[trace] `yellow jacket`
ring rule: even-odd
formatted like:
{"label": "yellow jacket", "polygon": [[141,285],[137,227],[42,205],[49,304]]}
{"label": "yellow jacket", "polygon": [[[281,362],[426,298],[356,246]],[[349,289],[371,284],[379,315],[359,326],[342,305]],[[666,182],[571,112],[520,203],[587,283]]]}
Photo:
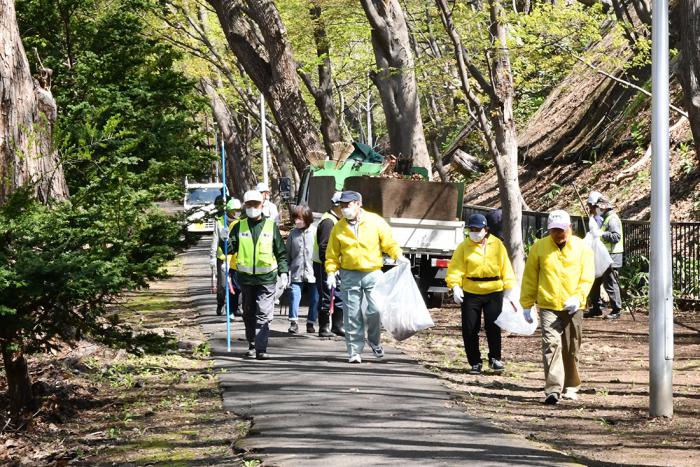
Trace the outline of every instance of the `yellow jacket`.
{"label": "yellow jacket", "polygon": [[580,238],[572,235],[561,250],[549,235],[534,243],[530,250],[525,267],[521,290],[520,302],[525,309],[537,304],[538,308],[558,311],[563,310],[565,301],[573,296],[577,297],[582,307],[585,307],[587,297],[593,283],[595,273],[593,252]]}
{"label": "yellow jacket", "polygon": [[[449,263],[446,279],[447,285],[450,289],[458,285],[466,292],[474,294],[483,295],[512,288],[516,281],[512,266],[505,247],[497,237],[489,235],[484,246],[467,238],[458,245]],[[483,281],[473,280],[469,278],[489,278],[495,276],[496,280]]]}
{"label": "yellow jacket", "polygon": [[331,232],[326,253],[325,270],[330,274],[342,269],[368,272],[380,269],[383,265],[382,252],[395,259],[402,255],[402,251],[399,245],[393,238],[390,227],[382,217],[370,212],[361,210],[357,227],[358,236],[356,236],[353,228],[346,219],[342,219],[336,223]]}

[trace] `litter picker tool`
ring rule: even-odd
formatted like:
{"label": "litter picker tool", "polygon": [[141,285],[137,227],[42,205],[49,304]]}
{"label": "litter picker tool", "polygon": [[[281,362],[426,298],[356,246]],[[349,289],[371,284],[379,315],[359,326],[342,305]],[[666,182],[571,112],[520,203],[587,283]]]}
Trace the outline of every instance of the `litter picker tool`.
{"label": "litter picker tool", "polygon": [[[589,217],[590,215],[584,203],[577,186],[576,183],[571,183],[574,188],[583,211],[584,217]],[[587,228],[586,221],[585,219],[583,220],[584,232],[588,233],[587,232]]]}
{"label": "litter picker tool", "polygon": [[[224,209],[223,210],[223,227],[226,232],[228,232],[228,222],[226,210],[225,208],[227,200],[226,167],[226,157],[223,134],[221,139],[222,177],[222,181],[223,187],[222,192]],[[226,320],[227,346],[227,352],[231,352],[231,334],[230,311],[230,301],[228,289],[225,294]],[[225,275],[228,283],[229,273],[228,250],[228,239],[224,243],[224,253]]]}

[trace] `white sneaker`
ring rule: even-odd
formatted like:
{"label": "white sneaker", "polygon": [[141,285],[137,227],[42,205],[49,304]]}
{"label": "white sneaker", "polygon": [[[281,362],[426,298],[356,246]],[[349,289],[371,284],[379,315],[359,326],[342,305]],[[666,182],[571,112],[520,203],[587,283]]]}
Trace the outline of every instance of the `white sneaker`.
{"label": "white sneaker", "polygon": [[358,354],[353,354],[349,357],[348,362],[351,363],[361,363],[361,356]]}
{"label": "white sneaker", "polygon": [[561,396],[563,399],[574,400],[578,400],[577,388],[567,387],[569,388],[566,388]]}
{"label": "white sneaker", "polygon": [[383,349],[381,345],[376,346],[371,343],[368,344],[371,348],[374,354],[375,358],[380,359],[384,357],[384,353]]}

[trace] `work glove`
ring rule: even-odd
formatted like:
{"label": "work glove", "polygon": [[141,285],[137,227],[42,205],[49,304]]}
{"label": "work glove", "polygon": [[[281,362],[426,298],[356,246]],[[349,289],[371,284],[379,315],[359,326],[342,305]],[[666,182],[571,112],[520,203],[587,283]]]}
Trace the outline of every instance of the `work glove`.
{"label": "work glove", "polygon": [[326,281],[326,285],[327,285],[329,289],[333,289],[337,287],[337,272],[333,272],[335,273],[329,273],[327,278]]}
{"label": "work glove", "polygon": [[566,311],[571,315],[572,315],[577,312],[580,306],[580,302],[578,298],[574,296],[573,296],[566,300],[564,304],[564,311]]}
{"label": "work glove", "polygon": [[593,216],[592,215],[589,219],[589,230],[591,234],[594,238],[600,238],[602,235],[602,231],[598,225],[598,224]]}
{"label": "work glove", "polygon": [[523,311],[524,316],[525,320],[529,323],[533,323],[533,319],[531,315],[531,308],[524,308]]}
{"label": "work glove", "polygon": [[210,266],[212,269],[216,267],[217,260],[215,259],[217,258],[210,258]]}
{"label": "work glove", "polygon": [[289,274],[287,273],[281,273],[280,276],[280,283],[283,287],[284,288],[288,288],[290,285],[290,281]]}
{"label": "work glove", "polygon": [[407,264],[409,267],[411,264],[410,260],[406,257],[402,255],[395,260],[395,261],[397,265]]}
{"label": "work glove", "polygon": [[464,293],[462,287],[458,286],[454,286],[452,289],[454,302],[459,305],[463,304]]}

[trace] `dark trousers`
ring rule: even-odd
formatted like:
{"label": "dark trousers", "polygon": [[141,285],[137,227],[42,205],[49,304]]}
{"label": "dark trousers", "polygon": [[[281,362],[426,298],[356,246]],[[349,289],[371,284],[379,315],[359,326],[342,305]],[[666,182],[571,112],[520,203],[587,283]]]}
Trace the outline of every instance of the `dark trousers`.
{"label": "dark trousers", "polygon": [[605,288],[610,300],[610,306],[613,313],[620,312],[622,307],[621,300],[621,296],[619,284],[619,268],[614,268],[612,266],[606,270],[601,277],[595,279],[589,294],[589,302],[591,305],[593,311],[601,311],[602,301],[600,297],[600,291],[601,285]]}
{"label": "dark trousers", "polygon": [[224,265],[222,260],[217,259],[217,310],[221,310],[221,308],[225,306],[226,290],[229,292],[229,299],[230,313],[236,316],[240,316],[241,314],[239,310],[239,298],[241,294],[241,289],[238,280],[238,272],[233,269],[229,269],[229,276],[234,287],[235,293],[232,293],[223,277],[225,274],[222,267]]}
{"label": "dark trousers", "polygon": [[501,360],[501,329],[494,323],[502,311],[503,292],[498,292],[482,295],[473,294],[465,292],[461,310],[463,341],[469,364],[473,366],[482,362],[479,346],[479,333],[481,326],[481,316],[483,311],[484,319],[484,326],[488,343],[489,351],[488,355],[489,359]]}
{"label": "dark trousers", "polygon": [[243,318],[246,338],[249,344],[254,346],[257,353],[262,353],[267,352],[269,333],[269,325],[273,318],[274,314],[274,302],[275,298],[276,284],[265,284],[263,285],[242,285],[243,293]]}
{"label": "dark trousers", "polygon": [[[331,289],[326,285],[327,275],[325,269],[321,263],[314,262],[313,265],[316,284],[319,294],[319,312],[318,319],[320,329],[323,329],[329,325],[330,318]],[[334,291],[334,309],[332,319],[332,329],[337,330],[342,329],[343,317],[343,304],[338,286]]]}

